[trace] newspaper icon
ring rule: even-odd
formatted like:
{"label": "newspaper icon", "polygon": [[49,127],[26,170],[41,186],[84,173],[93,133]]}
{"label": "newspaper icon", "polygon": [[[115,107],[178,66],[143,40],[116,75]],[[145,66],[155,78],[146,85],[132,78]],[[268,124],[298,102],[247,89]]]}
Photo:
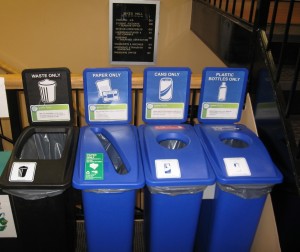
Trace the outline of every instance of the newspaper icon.
{"label": "newspaper icon", "polygon": [[96,81],[96,84],[98,92],[98,97],[102,98],[102,101],[105,103],[116,101],[120,100],[119,99],[119,90],[117,89],[112,89],[111,87],[111,83],[110,79],[102,79],[104,80],[100,80]]}

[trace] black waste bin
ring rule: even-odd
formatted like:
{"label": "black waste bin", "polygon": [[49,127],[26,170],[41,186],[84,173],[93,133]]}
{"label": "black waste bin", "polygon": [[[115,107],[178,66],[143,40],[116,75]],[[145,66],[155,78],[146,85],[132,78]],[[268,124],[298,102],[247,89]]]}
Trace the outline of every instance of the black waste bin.
{"label": "black waste bin", "polygon": [[[20,251],[74,251],[76,242],[76,226],[75,209],[71,184],[79,131],[77,127],[73,127],[71,87],[69,70],[64,68],[50,69],[32,69],[24,70],[22,74],[28,115],[30,126],[23,131],[15,144],[10,158],[1,176],[0,185],[4,192],[9,195],[15,218],[17,234],[16,243],[21,249]],[[47,90],[47,84],[51,85],[51,89]]]}

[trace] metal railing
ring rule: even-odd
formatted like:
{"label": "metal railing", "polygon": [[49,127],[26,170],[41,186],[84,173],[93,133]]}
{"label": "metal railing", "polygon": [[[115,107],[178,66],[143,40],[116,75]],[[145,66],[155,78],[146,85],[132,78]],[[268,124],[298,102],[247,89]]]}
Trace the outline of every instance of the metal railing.
{"label": "metal railing", "polygon": [[[254,107],[255,116],[260,135],[265,138],[265,143],[270,149],[285,175],[288,186],[297,187],[296,191],[300,194],[300,82],[299,78],[300,62],[300,1],[292,0],[239,0],[194,0],[194,3],[201,4],[211,11],[210,13],[218,13],[218,19],[223,23],[228,21],[232,38],[225,38],[229,41],[237,43],[237,39],[243,45],[244,41],[236,34],[240,35],[239,30],[247,30],[248,34],[253,33],[247,37],[251,38],[251,42],[242,53],[246,54],[249,50],[249,56],[245,62],[240,63],[237,58],[241,56],[237,54],[235,57],[224,57],[223,60],[229,66],[245,66],[249,68],[250,72],[250,77],[248,87]],[[218,48],[220,47],[213,45],[212,50],[216,49],[217,54],[222,58],[222,55],[234,55],[232,50],[222,54]],[[278,131],[274,132],[272,137],[268,133],[275,129],[270,124],[276,125]],[[223,28],[221,24],[219,29]],[[221,42],[222,38],[218,37]]]}

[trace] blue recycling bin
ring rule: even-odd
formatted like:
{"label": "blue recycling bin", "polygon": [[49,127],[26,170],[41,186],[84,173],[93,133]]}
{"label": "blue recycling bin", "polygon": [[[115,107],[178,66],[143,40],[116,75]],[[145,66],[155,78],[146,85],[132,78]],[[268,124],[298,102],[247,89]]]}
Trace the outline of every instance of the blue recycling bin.
{"label": "blue recycling bin", "polygon": [[146,251],[193,251],[194,242],[197,228],[198,217],[200,212],[203,191],[207,185],[214,184],[214,176],[206,160],[202,147],[192,126],[184,125],[168,125],[164,126],[146,125],[139,126],[139,130],[146,184],[145,197],[145,239]]}
{"label": "blue recycling bin", "polygon": [[82,191],[82,197],[87,245],[88,251],[132,251],[134,235],[134,219],[137,189],[144,188],[144,177],[141,160],[137,131],[136,127],[128,124],[131,118],[131,73],[129,69],[120,68],[108,69],[85,69],[84,77],[86,120],[89,125],[81,128],[80,133],[75,167],[73,177],[73,186]]}
{"label": "blue recycling bin", "polygon": [[256,135],[244,125],[224,125],[197,125],[196,129],[204,146],[216,176],[217,185],[216,186],[215,197],[209,206],[208,215],[203,216],[202,223],[200,219],[200,229],[198,247],[198,251],[250,251],[266,198],[274,185],[282,182],[282,175],[273,163],[265,147]]}
{"label": "blue recycling bin", "polygon": [[144,74],[143,120],[146,124],[138,127],[146,185],[145,193],[144,226],[146,251],[193,251],[194,241],[196,233],[198,217],[200,211],[203,192],[206,187],[214,183],[214,175],[206,158],[200,142],[194,129],[191,125],[186,124],[189,95],[190,76],[192,72],[187,68],[146,68]]}
{"label": "blue recycling bin", "polygon": [[214,198],[203,202],[199,223],[195,251],[250,251],[266,198],[274,185],[282,182],[282,175],[272,161],[266,149],[260,140],[252,131],[242,124],[237,124],[240,120],[245,99],[248,71],[240,68],[207,68],[203,70],[201,94],[199,103],[198,120],[201,123],[194,126],[216,176],[216,182]]}

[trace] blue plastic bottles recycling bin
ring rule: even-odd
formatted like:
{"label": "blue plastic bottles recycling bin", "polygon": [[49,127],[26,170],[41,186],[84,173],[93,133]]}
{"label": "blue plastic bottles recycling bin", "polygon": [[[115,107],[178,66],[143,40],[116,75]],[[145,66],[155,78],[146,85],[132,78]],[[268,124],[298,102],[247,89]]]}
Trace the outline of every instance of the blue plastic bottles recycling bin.
{"label": "blue plastic bottles recycling bin", "polygon": [[90,125],[80,128],[79,144],[73,178],[73,187],[82,190],[83,205],[87,247],[88,251],[132,251],[134,235],[134,218],[137,189],[144,188],[144,177],[140,154],[137,131],[136,127],[128,124],[131,119],[131,73],[129,69],[120,68],[106,69],[85,69],[84,74],[85,106],[86,112],[86,121]]}
{"label": "blue plastic bottles recycling bin", "polygon": [[138,130],[139,134],[146,183],[145,196],[144,223],[146,251],[186,251],[193,251],[194,242],[203,193],[206,186],[214,183],[214,174],[210,168],[199,140],[194,129],[191,125],[183,124],[186,120],[189,95],[190,70],[186,68],[147,68],[144,73],[144,86],[143,119],[147,124],[139,126]]}
{"label": "blue plastic bottles recycling bin", "polygon": [[256,135],[244,125],[224,125],[197,125],[196,129],[203,144],[216,175],[217,184],[214,199],[209,207],[209,214],[200,219],[200,229],[198,247],[197,251],[250,251],[267,195],[271,191],[274,184],[281,183],[283,177],[273,163],[267,151],[262,143]]}
{"label": "blue plastic bottles recycling bin", "polygon": [[203,70],[201,91],[198,114],[198,121],[201,123],[194,126],[216,176],[215,198],[203,201],[195,251],[250,251],[250,250],[267,195],[274,185],[282,181],[282,176],[273,163],[265,147],[256,135],[244,125],[237,124],[240,120],[245,99],[247,81],[248,77],[248,70],[241,68],[214,68],[210,67]]}

